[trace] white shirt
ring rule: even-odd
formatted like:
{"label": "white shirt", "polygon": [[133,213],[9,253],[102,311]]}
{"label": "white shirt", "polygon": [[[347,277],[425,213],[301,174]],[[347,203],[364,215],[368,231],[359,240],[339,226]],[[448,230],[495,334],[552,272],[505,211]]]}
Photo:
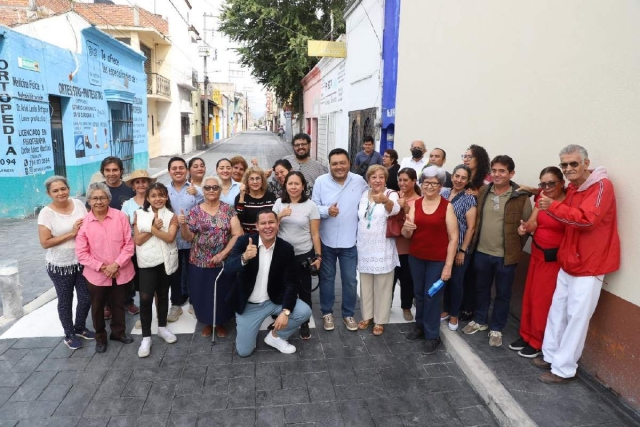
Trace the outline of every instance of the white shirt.
{"label": "white shirt", "polygon": [[268,280],[273,253],[275,245],[275,241],[268,250],[264,245],[260,237],[259,236],[258,245],[259,267],[254,288],[253,291],[248,300],[251,303],[261,303],[270,299],[267,290]]}
{"label": "white shirt", "polygon": [[421,174],[422,170],[428,163],[428,157],[424,156],[418,161],[416,161],[411,157],[407,157],[403,158],[400,165],[400,170],[406,167],[411,168],[415,170],[418,177],[419,178]]}

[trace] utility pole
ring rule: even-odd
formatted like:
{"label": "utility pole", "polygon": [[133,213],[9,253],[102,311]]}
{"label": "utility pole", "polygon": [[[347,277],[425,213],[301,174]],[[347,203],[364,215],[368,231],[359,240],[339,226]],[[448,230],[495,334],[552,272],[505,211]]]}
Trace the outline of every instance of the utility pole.
{"label": "utility pole", "polygon": [[[206,147],[209,141],[208,134],[208,114],[209,116],[208,109],[209,104],[208,93],[208,85],[209,81],[207,73],[207,52],[203,57],[204,89],[204,105],[203,109],[204,113],[204,136],[205,140],[203,143],[204,147]],[[203,15],[203,40],[206,48],[207,31],[206,24],[207,15],[205,12]]]}
{"label": "utility pole", "polygon": [[205,148],[209,141],[209,111],[208,107],[209,105],[209,101],[208,88],[209,80],[207,72],[207,58],[209,55],[207,40],[207,17],[216,17],[212,14],[207,14],[206,11],[203,15],[203,40],[205,51],[203,55],[204,91],[204,104],[203,108],[204,114],[204,121],[203,121],[205,130],[204,137],[205,139],[204,144]]}

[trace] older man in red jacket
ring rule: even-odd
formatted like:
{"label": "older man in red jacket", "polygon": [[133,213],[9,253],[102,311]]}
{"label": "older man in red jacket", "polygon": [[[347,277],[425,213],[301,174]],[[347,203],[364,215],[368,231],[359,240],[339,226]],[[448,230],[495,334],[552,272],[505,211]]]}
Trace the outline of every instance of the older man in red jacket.
{"label": "older man in red jacket", "polygon": [[617,228],[617,211],[614,189],[605,169],[601,167],[589,171],[590,163],[586,149],[578,145],[569,145],[560,152],[561,167],[566,178],[570,181],[565,202],[561,203],[542,195],[538,203],[539,210],[547,210],[552,217],[566,224],[565,236],[558,251],[558,261],[561,267],[549,314],[542,347],[543,358],[533,359],[534,366],[547,369],[551,367],[551,372],[541,375],[540,380],[545,383],[558,384],[569,382],[576,378],[577,363],[583,351],[590,319],[596,308],[605,275],[618,270],[620,262],[620,243]]}

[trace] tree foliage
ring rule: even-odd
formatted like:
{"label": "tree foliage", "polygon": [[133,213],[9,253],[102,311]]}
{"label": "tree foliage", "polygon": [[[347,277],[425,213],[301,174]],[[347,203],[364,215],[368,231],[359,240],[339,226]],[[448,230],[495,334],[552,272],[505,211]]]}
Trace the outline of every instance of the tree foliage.
{"label": "tree foliage", "polygon": [[312,69],[319,59],[307,56],[307,41],[311,39],[318,40],[329,40],[331,28],[331,15],[333,11],[334,27],[334,36],[343,33],[345,27],[343,15],[346,0],[227,0],[222,10],[220,31],[241,45],[238,51],[241,63],[251,68],[256,80],[275,92],[278,98],[296,111],[300,107],[302,89],[300,80]]}

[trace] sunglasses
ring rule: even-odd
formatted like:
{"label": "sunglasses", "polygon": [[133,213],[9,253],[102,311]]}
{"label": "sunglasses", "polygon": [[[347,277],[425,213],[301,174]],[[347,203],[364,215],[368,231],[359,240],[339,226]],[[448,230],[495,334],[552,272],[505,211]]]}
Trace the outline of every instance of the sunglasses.
{"label": "sunglasses", "polygon": [[569,166],[574,169],[578,167],[581,163],[576,161],[571,161],[573,162],[564,163],[564,162],[559,164],[560,168],[563,169],[563,170],[568,168]]}
{"label": "sunglasses", "polygon": [[221,187],[217,185],[211,185],[213,186],[208,185],[204,185],[206,186],[203,186],[203,190],[206,191],[216,191],[214,192],[220,191]]}
{"label": "sunglasses", "polygon": [[538,187],[541,189],[551,189],[555,188],[558,182],[559,181],[550,181],[548,182],[542,182],[538,184]]}

